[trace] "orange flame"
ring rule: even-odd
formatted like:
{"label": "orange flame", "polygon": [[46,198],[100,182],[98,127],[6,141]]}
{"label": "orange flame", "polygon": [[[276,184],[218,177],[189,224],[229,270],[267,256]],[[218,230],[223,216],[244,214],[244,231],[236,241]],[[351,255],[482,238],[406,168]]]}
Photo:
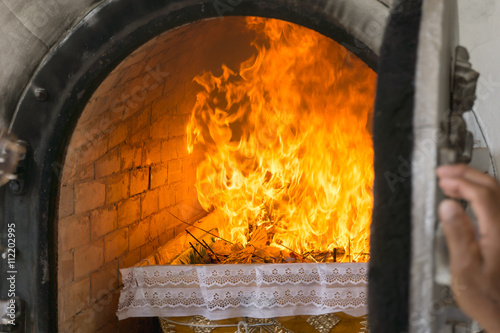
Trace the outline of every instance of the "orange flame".
{"label": "orange flame", "polygon": [[240,65],[238,73],[223,65],[223,74],[219,77],[207,72],[194,79],[204,89],[198,95],[187,129],[189,153],[196,149],[203,149],[204,157],[198,167],[196,184],[199,200],[205,210],[216,209],[223,213],[224,221],[218,226],[221,237],[246,245],[252,229],[263,225],[274,234],[270,245],[286,247],[300,253],[314,250],[328,251],[342,247],[356,260],[362,260],[363,254],[368,252],[369,229],[372,211],[373,151],[369,127],[376,76],[374,72],[340,45],[326,37],[304,27],[273,19],[247,18],[247,28],[256,32],[258,41],[253,42],[258,54]]}

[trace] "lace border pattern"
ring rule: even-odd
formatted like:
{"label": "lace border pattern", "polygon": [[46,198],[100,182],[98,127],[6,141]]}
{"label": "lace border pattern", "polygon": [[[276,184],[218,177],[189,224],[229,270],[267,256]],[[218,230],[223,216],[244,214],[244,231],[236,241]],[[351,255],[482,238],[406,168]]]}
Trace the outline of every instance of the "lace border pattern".
{"label": "lace border pattern", "polygon": [[366,314],[367,263],[330,263],[328,264],[276,264],[181,266],[154,266],[134,267],[121,270],[124,286],[120,298],[117,315],[121,319],[136,316],[186,316],[201,315],[212,320],[217,320],[250,315],[259,318],[275,317],[293,315],[317,315],[341,311],[348,313],[353,311],[358,315]]}

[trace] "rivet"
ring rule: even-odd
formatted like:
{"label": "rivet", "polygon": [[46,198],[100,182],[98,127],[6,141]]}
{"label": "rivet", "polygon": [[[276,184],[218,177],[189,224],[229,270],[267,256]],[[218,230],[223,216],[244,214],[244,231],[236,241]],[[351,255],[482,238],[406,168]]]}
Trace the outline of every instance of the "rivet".
{"label": "rivet", "polygon": [[11,180],[9,184],[10,188],[13,191],[11,192],[18,193],[20,191],[21,187],[19,181],[15,180]]}
{"label": "rivet", "polygon": [[34,93],[35,96],[38,101],[43,101],[47,100],[48,96],[48,93],[46,89],[42,88],[35,88]]}

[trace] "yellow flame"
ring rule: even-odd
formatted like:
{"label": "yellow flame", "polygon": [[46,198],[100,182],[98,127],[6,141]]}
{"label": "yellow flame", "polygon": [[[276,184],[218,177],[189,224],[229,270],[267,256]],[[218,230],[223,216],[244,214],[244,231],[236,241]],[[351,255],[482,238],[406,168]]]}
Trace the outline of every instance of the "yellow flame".
{"label": "yellow flame", "polygon": [[247,17],[247,28],[256,32],[259,42],[253,42],[258,54],[242,63],[238,72],[223,65],[221,77],[206,72],[194,79],[203,89],[198,95],[187,129],[189,153],[196,149],[203,149],[204,158],[198,166],[196,186],[200,203],[207,210],[216,209],[223,213],[224,219],[219,226],[221,236],[234,242],[247,243],[250,231],[262,225],[274,234],[271,245],[282,245],[301,253],[314,250],[324,251],[343,248],[352,254],[354,260],[362,260],[361,253],[367,253],[372,209],[373,151],[369,125],[374,95],[375,73],[340,45],[328,38],[304,27],[277,20]]}

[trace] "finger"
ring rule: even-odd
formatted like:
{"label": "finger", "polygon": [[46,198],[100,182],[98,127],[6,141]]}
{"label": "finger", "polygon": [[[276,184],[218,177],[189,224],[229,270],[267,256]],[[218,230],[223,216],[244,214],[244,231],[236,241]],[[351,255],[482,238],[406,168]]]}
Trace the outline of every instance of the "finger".
{"label": "finger", "polygon": [[457,274],[463,279],[468,280],[469,277],[463,275],[474,274],[478,271],[473,269],[480,267],[482,260],[477,242],[476,241],[474,228],[469,218],[461,206],[456,202],[452,200],[444,200],[439,207],[439,214],[447,242],[450,255],[450,269]]}
{"label": "finger", "polygon": [[458,164],[454,165],[447,165],[439,166],[436,171],[438,177],[461,177],[465,172],[465,168],[467,167],[463,164]]}
{"label": "finger", "polygon": [[450,165],[442,166],[437,169],[437,173],[438,177],[443,178],[459,178],[461,177],[472,182],[500,191],[499,183],[493,178],[487,174],[485,174],[464,164],[459,164],[457,165]]}
{"label": "finger", "polygon": [[445,178],[440,180],[440,184],[446,194],[455,198],[463,198],[470,201],[473,209],[478,219],[479,230],[481,235],[478,241],[478,245],[482,255],[484,271],[489,273],[490,276],[494,276],[496,280],[489,284],[482,283],[484,288],[495,289],[493,286],[497,286],[500,275],[500,270],[498,257],[497,253],[500,253],[500,242],[497,240],[500,239],[500,197],[496,191],[483,186],[472,183],[462,179],[453,178],[447,179]]}
{"label": "finger", "polygon": [[462,178],[441,178],[439,184],[445,194],[450,197],[458,199],[464,199],[469,201],[478,219],[478,223],[482,235],[486,235],[493,231],[497,232],[500,228],[500,223],[497,221],[500,216],[500,198],[497,192],[489,188],[467,180]]}

